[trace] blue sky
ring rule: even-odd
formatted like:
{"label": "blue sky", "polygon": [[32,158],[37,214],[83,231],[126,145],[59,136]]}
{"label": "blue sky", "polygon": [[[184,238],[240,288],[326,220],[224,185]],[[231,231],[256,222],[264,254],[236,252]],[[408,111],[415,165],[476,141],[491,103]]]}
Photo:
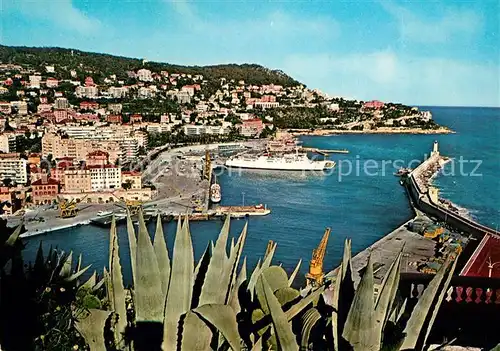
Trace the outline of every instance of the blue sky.
{"label": "blue sky", "polygon": [[376,99],[420,105],[500,106],[500,4],[499,0],[437,1],[426,0],[401,2],[381,0],[377,1],[261,1],[225,0],[213,1],[161,0],[131,1],[104,0],[2,0],[0,42],[7,45],[48,46],[68,47],[182,64],[255,63],[282,70],[313,88],[318,88],[332,95],[365,99]]}

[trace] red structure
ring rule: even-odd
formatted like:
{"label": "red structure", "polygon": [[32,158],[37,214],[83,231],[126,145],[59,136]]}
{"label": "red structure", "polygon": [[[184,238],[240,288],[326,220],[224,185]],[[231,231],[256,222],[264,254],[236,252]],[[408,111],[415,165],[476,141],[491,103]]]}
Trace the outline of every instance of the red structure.
{"label": "red structure", "polygon": [[492,235],[486,234],[463,269],[460,275],[472,277],[483,277],[500,278],[500,238],[494,237]]}
{"label": "red structure", "polygon": [[108,164],[109,155],[107,152],[99,150],[98,150],[88,153],[86,159],[86,165],[89,166],[104,166]]}
{"label": "red structure", "polygon": [[33,203],[37,204],[50,203],[54,200],[59,192],[59,182],[52,178],[48,178],[46,174],[44,174],[41,179],[36,181],[31,184],[32,188],[32,193]]}
{"label": "red structure", "polygon": [[365,108],[369,108],[378,109],[383,107],[384,105],[384,103],[380,101],[375,100],[364,103],[363,106]]}

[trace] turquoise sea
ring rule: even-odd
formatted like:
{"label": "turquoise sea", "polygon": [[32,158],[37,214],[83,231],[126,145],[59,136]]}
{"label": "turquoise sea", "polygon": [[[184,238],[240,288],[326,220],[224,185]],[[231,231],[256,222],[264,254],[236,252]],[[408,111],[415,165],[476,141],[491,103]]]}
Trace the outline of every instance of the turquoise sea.
{"label": "turquoise sea", "polygon": [[[500,225],[500,183],[498,179],[500,172],[500,109],[489,108],[437,107],[422,107],[432,111],[435,121],[456,130],[457,134],[441,135],[345,135],[301,138],[305,145],[325,149],[348,149],[350,154],[334,154],[329,157],[339,164],[331,174],[306,174],[287,172],[245,171],[237,174],[225,172],[217,178],[222,187],[223,204],[265,204],[273,211],[269,216],[249,219],[249,231],[244,251],[251,268],[264,253],[269,239],[278,242],[274,263],[281,263],[288,270],[292,270],[299,259],[303,258],[302,273],[307,271],[312,251],[318,244],[326,227],[332,228],[325,261],[325,270],[333,269],[339,261],[345,236],[352,238],[353,253],[361,251],[410,218],[412,214],[406,195],[393,173],[404,163],[423,159],[431,150],[434,140],[438,140],[441,153],[454,158],[455,162],[449,163],[436,179],[442,195],[464,208],[478,221],[494,228]],[[84,226],[56,232],[28,239],[24,257],[33,260],[40,239],[46,249],[51,245],[67,251],[73,250],[75,254],[83,253],[84,263],[93,264],[93,268],[102,271],[108,260],[108,230],[93,226]],[[200,257],[210,240],[215,239],[222,225],[220,221],[190,223],[196,260]],[[130,282],[126,228],[120,225],[119,234],[126,279]],[[174,224],[164,224],[169,249],[173,248]],[[245,220],[233,220],[231,230],[233,236],[238,236]],[[482,162],[472,175],[478,161]],[[353,170],[347,175],[350,163]],[[461,157],[467,162],[458,163]]]}

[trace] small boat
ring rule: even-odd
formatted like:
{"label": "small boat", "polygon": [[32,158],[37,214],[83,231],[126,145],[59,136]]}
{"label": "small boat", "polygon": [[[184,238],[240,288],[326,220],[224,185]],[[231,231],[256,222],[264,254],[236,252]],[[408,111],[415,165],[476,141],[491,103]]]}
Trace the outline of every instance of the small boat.
{"label": "small boat", "polygon": [[102,217],[108,216],[113,214],[113,211],[98,211],[97,216]]}
{"label": "small boat", "polygon": [[210,199],[212,203],[219,203],[221,200],[221,188],[219,184],[218,185],[215,177],[215,181],[214,184],[211,185],[210,190]]}

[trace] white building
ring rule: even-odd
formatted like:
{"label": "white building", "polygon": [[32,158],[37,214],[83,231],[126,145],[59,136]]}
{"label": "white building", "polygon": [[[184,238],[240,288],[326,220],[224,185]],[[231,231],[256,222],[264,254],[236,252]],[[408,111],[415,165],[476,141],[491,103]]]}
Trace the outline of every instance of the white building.
{"label": "white building", "polygon": [[0,134],[0,152],[7,153],[17,152],[16,151],[16,138],[17,138],[16,134],[10,133],[2,133],[4,134]]}
{"label": "white building", "polygon": [[79,97],[96,98],[98,95],[98,88],[95,86],[78,86],[75,91],[76,96]]}
{"label": "white building", "polygon": [[114,189],[121,189],[121,172],[120,168],[112,166],[92,166],[87,168],[90,170],[91,184],[92,191],[96,191]]}
{"label": "white building", "polygon": [[128,93],[128,87],[120,87],[112,86],[108,89],[108,93],[113,97],[116,98],[120,98],[125,97]]}
{"label": "white building", "polygon": [[55,67],[53,66],[45,66],[46,72],[49,73],[54,73],[55,71]]}
{"label": "white building", "polygon": [[40,85],[42,78],[40,75],[30,75],[29,77],[30,87],[33,88],[40,88]]}
{"label": "white building", "polygon": [[19,154],[0,154],[0,181],[8,178],[15,182],[19,184],[26,184],[28,180],[27,171],[27,161],[19,157]]}
{"label": "white building", "polygon": [[146,69],[139,69],[137,72],[137,79],[141,81],[145,81],[148,82],[153,80],[152,75],[150,70]]}

